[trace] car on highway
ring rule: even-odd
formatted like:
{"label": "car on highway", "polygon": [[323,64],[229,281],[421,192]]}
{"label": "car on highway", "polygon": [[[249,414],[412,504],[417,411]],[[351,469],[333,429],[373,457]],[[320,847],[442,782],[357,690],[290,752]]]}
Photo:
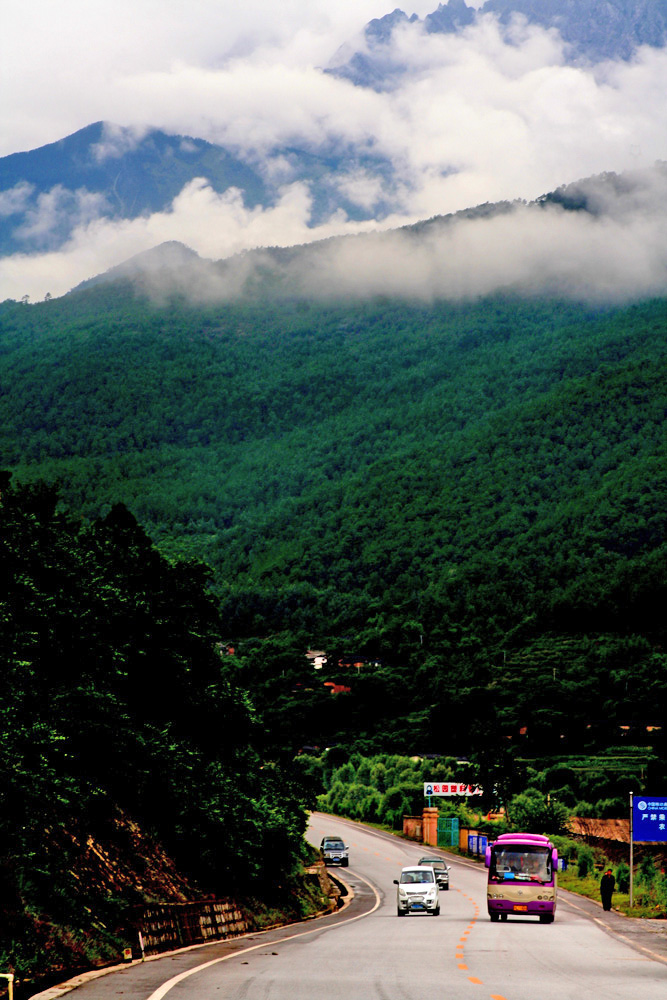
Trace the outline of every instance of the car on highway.
{"label": "car on highway", "polygon": [[323,837],[320,846],[320,853],[326,865],[338,864],[342,867],[349,867],[349,849],[344,843],[343,839],[338,836],[332,835]]}
{"label": "car on highway", "polygon": [[399,879],[393,879],[397,887],[397,915],[401,917],[411,912],[420,912],[438,916],[440,911],[439,889],[434,870],[431,866],[425,865],[403,867]]}
{"label": "car on highway", "polygon": [[444,859],[436,856],[424,856],[418,862],[418,866],[426,865],[432,867],[434,870],[439,888],[445,891],[449,890],[449,886],[450,882],[449,877],[450,866],[448,866]]}

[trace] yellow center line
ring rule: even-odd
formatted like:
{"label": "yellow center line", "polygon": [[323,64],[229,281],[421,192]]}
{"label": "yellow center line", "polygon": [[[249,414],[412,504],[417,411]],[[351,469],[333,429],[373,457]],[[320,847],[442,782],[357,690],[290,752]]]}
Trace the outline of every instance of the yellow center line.
{"label": "yellow center line", "polygon": [[[459,940],[460,943],[456,945],[456,952],[455,957],[458,969],[462,971],[468,971],[469,967],[464,960],[464,946],[480,915],[480,908],[473,898],[457,889],[464,898],[469,900],[473,903],[474,915]],[[483,985],[483,981],[476,977],[470,976],[467,978],[472,984]],[[505,998],[500,996],[493,996],[490,1000],[505,1000]]]}

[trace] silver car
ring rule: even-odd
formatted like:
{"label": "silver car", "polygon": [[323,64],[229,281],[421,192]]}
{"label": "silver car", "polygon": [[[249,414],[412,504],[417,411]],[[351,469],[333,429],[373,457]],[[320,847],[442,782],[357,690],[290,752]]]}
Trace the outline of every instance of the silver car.
{"label": "silver car", "polygon": [[432,866],[422,865],[403,867],[399,879],[393,880],[397,887],[397,916],[404,916],[410,912],[423,912],[437,916],[440,912],[439,889]]}
{"label": "silver car", "polygon": [[450,880],[449,873],[450,869],[444,859],[436,856],[426,856],[421,858],[418,862],[419,866],[428,865],[434,869],[439,888],[445,891],[449,890]]}

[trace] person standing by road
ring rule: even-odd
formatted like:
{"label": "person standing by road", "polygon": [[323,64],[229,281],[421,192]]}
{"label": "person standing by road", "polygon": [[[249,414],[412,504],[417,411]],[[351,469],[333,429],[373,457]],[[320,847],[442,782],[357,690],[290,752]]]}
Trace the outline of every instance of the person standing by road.
{"label": "person standing by road", "polygon": [[600,880],[600,892],[603,908],[606,911],[610,911],[612,907],[612,897],[615,887],[615,879],[611,869],[608,869]]}

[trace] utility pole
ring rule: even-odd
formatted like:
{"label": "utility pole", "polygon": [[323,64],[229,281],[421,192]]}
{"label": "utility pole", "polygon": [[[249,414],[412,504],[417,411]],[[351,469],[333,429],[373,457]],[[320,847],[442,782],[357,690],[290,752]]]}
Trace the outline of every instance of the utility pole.
{"label": "utility pole", "polygon": [[631,909],[633,905],[633,866],[634,862],[633,841],[633,793],[632,790],[629,794],[629,800],[630,816],[629,820],[630,840],[630,860],[629,865],[630,869],[629,892],[629,905]]}

